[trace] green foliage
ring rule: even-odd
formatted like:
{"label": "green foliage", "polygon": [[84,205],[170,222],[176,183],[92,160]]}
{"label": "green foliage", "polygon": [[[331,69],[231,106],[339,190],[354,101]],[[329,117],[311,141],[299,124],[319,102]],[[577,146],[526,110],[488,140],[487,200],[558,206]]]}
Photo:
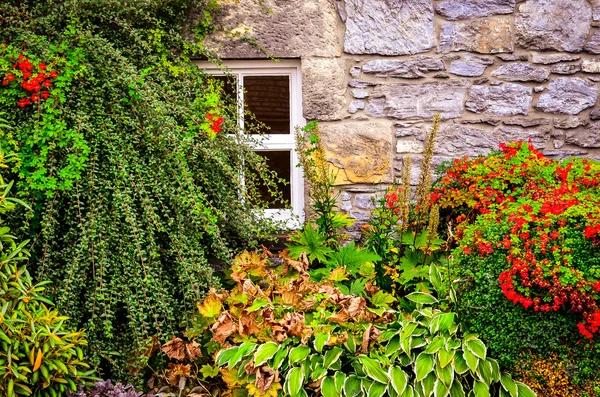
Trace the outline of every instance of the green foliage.
{"label": "green foliage", "polygon": [[[259,192],[260,185],[275,186],[275,181],[262,158],[245,146],[246,136],[231,137],[239,131],[236,106],[221,99],[221,87],[189,61],[192,56],[207,55],[201,41],[187,41],[184,32],[197,32],[200,38],[214,28],[211,15],[217,7],[215,1],[159,0],[118,2],[107,0],[56,0],[31,1],[11,0],[0,3],[0,79],[7,79],[7,84],[0,85],[0,110],[16,129],[0,136],[3,146],[15,148],[22,164],[15,163],[12,170],[22,198],[34,211],[26,222],[15,216],[11,223],[33,238],[33,276],[53,280],[49,291],[58,307],[71,317],[70,325],[87,328],[92,362],[103,369],[103,375],[123,379],[128,377],[127,359],[141,357],[142,367],[146,356],[138,354],[153,335],[165,339],[185,327],[185,316],[217,281],[209,262],[229,260],[232,251],[243,245],[251,245],[271,231],[269,222],[260,221],[256,209],[262,208]],[[22,85],[41,73],[52,74],[47,98],[32,98],[44,91],[28,90]],[[191,7],[198,7],[199,22],[188,26]],[[253,176],[241,183],[240,172],[244,168]],[[27,59],[34,75],[28,76],[29,65],[22,62]],[[18,102],[27,95],[30,103]]]}
{"label": "green foliage", "polygon": [[[83,362],[83,349],[87,344],[83,331],[73,332],[68,329],[65,322],[68,318],[51,309],[52,303],[41,295],[49,281],[34,283],[26,267],[20,264],[28,259],[29,253],[25,248],[29,241],[18,242],[5,225],[5,217],[0,218],[0,392],[6,397],[27,396],[60,396],[69,390],[74,392],[79,384],[90,378],[91,372],[86,372],[88,365]],[[23,204],[20,200],[8,196],[13,182],[5,183],[0,175],[0,188],[3,192],[0,201],[0,214],[4,215],[16,210],[16,204]],[[0,148],[1,159],[0,166],[4,168],[13,156],[5,156]]]}
{"label": "green foliage", "polygon": [[[377,314],[371,305],[383,291],[369,293],[369,299],[341,294],[326,281],[315,283],[308,279],[305,268],[287,259],[282,269],[268,270],[264,259],[254,255],[254,263],[244,259],[245,267],[256,275],[238,281],[245,286],[220,295],[212,295],[202,304],[202,308],[223,307],[214,316],[213,339],[227,347],[216,353],[215,364],[221,368],[222,379],[234,395],[269,396],[305,396],[312,395],[335,396],[430,396],[465,396],[472,392],[476,395],[524,396],[535,395],[528,387],[501,372],[496,360],[488,358],[486,345],[473,334],[460,335],[454,313],[440,311],[427,306],[438,302],[437,298],[419,291],[406,297],[414,305],[408,314],[395,313],[388,308]],[[266,298],[268,302],[256,315],[248,308],[253,300]],[[248,301],[241,306],[237,297],[242,293],[248,294]],[[393,303],[385,297],[381,302]]]}
{"label": "green foliage", "polygon": [[571,159],[560,162],[547,159],[530,145],[520,142],[501,145],[501,150],[484,157],[458,160],[448,167],[434,194],[440,205],[456,214],[458,246],[454,252],[457,275],[461,280],[457,310],[467,330],[480,334],[504,367],[513,367],[525,351],[542,358],[557,352],[565,357],[573,352],[577,369],[573,374],[576,378],[594,375],[599,368],[598,347],[593,343],[600,324],[600,280],[598,248],[600,225],[599,200],[600,164],[591,160]]}

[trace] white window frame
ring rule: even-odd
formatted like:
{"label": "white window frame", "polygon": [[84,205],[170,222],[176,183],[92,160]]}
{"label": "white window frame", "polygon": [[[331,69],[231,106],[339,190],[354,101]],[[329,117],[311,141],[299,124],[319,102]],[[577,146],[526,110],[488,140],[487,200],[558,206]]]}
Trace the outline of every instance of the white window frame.
{"label": "white window frame", "polygon": [[290,184],[291,196],[290,203],[291,209],[267,209],[263,210],[264,217],[284,224],[286,228],[293,229],[300,228],[304,220],[304,179],[302,169],[299,165],[299,158],[295,150],[296,146],[295,127],[305,127],[306,121],[302,115],[302,83],[299,60],[281,60],[277,62],[262,60],[238,60],[234,61],[223,61],[223,67],[206,61],[199,61],[195,63],[207,73],[218,76],[226,75],[223,69],[224,66],[229,73],[238,77],[236,89],[238,104],[238,119],[243,134],[244,118],[244,99],[243,76],[288,76],[290,85],[290,134],[263,134],[260,144],[254,147],[257,151],[290,151]]}

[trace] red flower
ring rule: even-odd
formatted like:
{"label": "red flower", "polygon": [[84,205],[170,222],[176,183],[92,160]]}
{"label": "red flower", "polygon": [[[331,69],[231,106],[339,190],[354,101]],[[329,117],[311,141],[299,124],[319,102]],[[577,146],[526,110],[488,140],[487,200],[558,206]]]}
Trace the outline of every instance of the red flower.
{"label": "red flower", "polygon": [[214,117],[212,113],[211,115],[210,113],[206,116],[206,120],[207,119],[212,121]]}
{"label": "red flower", "polygon": [[55,79],[59,76],[58,75],[56,71],[51,71],[49,75],[50,78]]}
{"label": "red flower", "polygon": [[46,70],[46,64],[44,63],[40,63],[38,66],[39,69],[42,70]]}
{"label": "red flower", "polygon": [[51,96],[50,95],[48,91],[43,91],[41,95],[41,96],[43,99],[47,99]]}
{"label": "red flower", "polygon": [[22,108],[23,108],[28,105],[32,103],[31,102],[30,98],[22,98],[22,99],[18,101],[17,105]]}

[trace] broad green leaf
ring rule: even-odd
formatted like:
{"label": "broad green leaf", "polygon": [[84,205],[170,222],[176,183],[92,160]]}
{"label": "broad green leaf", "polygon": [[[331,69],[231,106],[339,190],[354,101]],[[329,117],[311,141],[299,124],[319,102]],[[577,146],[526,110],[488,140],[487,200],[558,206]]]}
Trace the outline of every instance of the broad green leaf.
{"label": "broad green leaf", "polygon": [[234,346],[234,347],[224,350],[222,350],[217,354],[216,359],[217,365],[220,367],[226,364],[237,352],[239,348],[238,346]]}
{"label": "broad green leaf", "polygon": [[447,350],[444,346],[438,353],[438,359],[441,367],[443,368],[453,361],[456,351],[457,350]]}
{"label": "broad green leaf", "polygon": [[480,379],[481,380],[489,386],[492,382],[492,364],[487,360],[480,360],[478,366],[477,373]]}
{"label": "broad green leaf", "polygon": [[450,390],[450,396],[453,397],[465,397],[465,393],[462,385],[458,379],[453,382],[451,387]]}
{"label": "broad green leaf", "polygon": [[440,272],[437,266],[433,262],[430,266],[429,271],[429,280],[436,290],[436,291],[440,292],[442,288],[442,277]]}
{"label": "broad green leaf", "polygon": [[[424,351],[425,353],[429,354],[433,354],[439,351],[445,344],[445,338],[444,338],[440,336],[436,336],[430,343]],[[413,346],[414,349],[417,346]]]}
{"label": "broad green leaf", "polygon": [[341,348],[336,346],[337,347],[334,347],[330,350],[325,353],[324,361],[323,366],[325,369],[329,369],[331,365],[338,361],[343,351]]}
{"label": "broad green leaf", "polygon": [[346,380],[344,383],[343,390],[346,397],[355,397],[361,394],[361,381],[359,377],[355,375],[350,375]]}
{"label": "broad green leaf", "polygon": [[316,381],[321,378],[325,375],[327,374],[327,369],[323,367],[323,366],[319,364],[314,368],[310,375],[310,379],[313,381]]}
{"label": "broad green leaf", "polygon": [[421,381],[433,370],[434,366],[434,358],[430,355],[423,352],[418,355],[415,363],[415,367],[416,381]]}
{"label": "broad green leaf", "polygon": [[336,389],[335,384],[334,378],[332,377],[325,377],[322,382],[321,387],[321,392],[324,397],[339,397],[340,395]]}
{"label": "broad green leaf", "polygon": [[413,335],[413,333],[418,326],[419,324],[415,322],[411,322],[402,329],[401,334],[401,341],[403,341],[409,338]]}
{"label": "broad green leaf", "polygon": [[517,384],[513,381],[511,375],[509,374],[502,374],[500,380],[502,387],[509,393],[511,397],[518,397],[518,388]]}
{"label": "broad green leaf", "polygon": [[445,313],[440,315],[439,318],[439,324],[438,331],[441,332],[451,329],[449,328],[454,324],[454,320],[455,314],[451,312],[449,313]]}
{"label": "broad green leaf", "polygon": [[240,345],[238,350],[230,359],[228,363],[229,368],[232,368],[236,366],[244,357],[252,352],[256,348],[256,344],[254,343],[242,343],[244,344]]}
{"label": "broad green leaf", "polygon": [[454,357],[454,362],[455,372],[458,374],[463,374],[469,370],[469,366],[464,358],[463,353],[462,351],[456,351],[456,353]]}
{"label": "broad green leaf", "polygon": [[422,387],[423,391],[426,396],[430,396],[432,392],[433,393],[437,379],[434,373],[430,372],[420,383]]}
{"label": "broad green leaf", "polygon": [[441,366],[439,362],[439,360],[436,364],[435,368],[435,372],[437,376],[438,379],[440,380],[448,387],[451,385],[454,379],[454,370],[453,365],[449,365],[443,368]]}
{"label": "broad green leaf", "polygon": [[327,332],[321,332],[316,335],[315,338],[314,344],[315,350],[321,353],[325,345],[330,339],[330,334]]}
{"label": "broad green leaf", "polygon": [[434,392],[433,396],[436,397],[445,397],[449,395],[449,388],[442,382],[438,379],[435,383],[434,388]]}
{"label": "broad green leaf", "polygon": [[304,376],[302,369],[298,367],[295,367],[290,370],[286,379],[287,389],[292,397],[301,396],[300,390],[303,390]]}
{"label": "broad green leaf", "polygon": [[277,343],[272,342],[268,342],[259,346],[255,353],[254,358],[255,361],[254,366],[257,367],[263,364],[274,356],[278,350],[279,346]]}
{"label": "broad green leaf", "polygon": [[463,355],[469,368],[472,372],[476,373],[479,362],[479,358],[473,354],[467,349],[463,349]]}
{"label": "broad green leaf", "polygon": [[518,397],[536,397],[536,393],[530,388],[528,386],[521,382],[514,382],[517,384],[518,390]]}
{"label": "broad green leaf", "polygon": [[250,313],[258,310],[268,305],[269,302],[265,299],[255,299],[253,302],[253,303],[247,310],[248,313]]}
{"label": "broad green leaf", "polygon": [[500,368],[498,363],[495,359],[487,358],[487,361],[489,361],[492,367],[492,378],[493,382],[499,382],[501,373],[500,372]]}
{"label": "broad green leaf", "polygon": [[397,352],[400,347],[400,337],[401,336],[397,335],[392,338],[389,341],[386,346],[385,353],[387,356],[391,356],[393,354]]}
{"label": "broad green leaf", "polygon": [[463,344],[463,346],[479,358],[483,360],[486,358],[486,349],[485,345],[481,340],[476,338],[477,339],[474,339],[470,340]]}
{"label": "broad green leaf", "polygon": [[408,377],[406,373],[402,369],[398,367],[390,367],[388,371],[392,387],[398,395],[401,395],[404,391],[407,385],[408,381]]}
{"label": "broad green leaf", "polygon": [[410,385],[408,385],[405,390],[401,397],[414,397],[415,395],[413,387]]}
{"label": "broad green leaf", "polygon": [[474,380],[473,390],[475,397],[490,397],[489,386],[484,383],[484,382],[478,380]]}
{"label": "broad green leaf", "polygon": [[421,292],[415,292],[405,296],[405,298],[413,302],[421,304],[433,304],[437,302],[438,302],[436,298],[429,294]]}
{"label": "broad green leaf", "polygon": [[298,346],[291,349],[289,355],[289,365],[291,366],[301,361],[305,360],[308,355],[310,352],[310,348],[306,346]]}
{"label": "broad green leaf", "polygon": [[342,390],[346,380],[346,374],[342,372],[337,372],[334,376],[335,387],[338,394],[338,396],[340,396],[342,392]]}
{"label": "broad green leaf", "polygon": [[386,393],[387,387],[387,386],[378,382],[373,382],[370,387],[368,391],[367,397],[381,397]]}
{"label": "broad green leaf", "polygon": [[354,336],[350,335],[349,335],[348,339],[344,344],[344,345],[351,353],[355,353],[357,348],[356,343]]}
{"label": "broad green leaf", "polygon": [[386,384],[389,382],[389,378],[386,372],[382,369],[380,364],[375,360],[365,355],[361,355],[357,357],[363,366],[367,376],[381,383]]}
{"label": "broad green leaf", "polygon": [[275,355],[271,366],[272,369],[277,370],[282,364],[285,358],[288,357],[289,347],[285,347],[281,346]]}

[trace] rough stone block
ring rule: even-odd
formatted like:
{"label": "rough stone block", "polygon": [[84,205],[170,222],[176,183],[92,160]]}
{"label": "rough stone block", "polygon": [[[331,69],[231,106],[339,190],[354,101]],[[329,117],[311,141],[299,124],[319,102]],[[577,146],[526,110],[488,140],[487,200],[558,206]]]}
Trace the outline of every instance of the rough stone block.
{"label": "rough stone block", "polygon": [[345,0],[347,17],[344,44],[344,52],[355,54],[405,55],[425,52],[434,47],[435,43],[433,3],[428,0]]}
{"label": "rough stone block", "polygon": [[575,145],[586,148],[600,148],[600,123],[593,123],[588,126],[581,128],[567,130],[565,139],[567,144]]}
{"label": "rough stone block", "polygon": [[455,20],[468,19],[488,16],[502,14],[510,14],[514,12],[515,4],[515,0],[449,0],[438,3],[436,6],[436,12],[448,20]]}
{"label": "rough stone block", "polygon": [[470,91],[469,97],[466,103],[466,109],[474,113],[485,114],[490,114],[498,116],[502,116],[527,115],[532,102],[532,88],[516,84],[507,83],[497,87],[473,86]]}
{"label": "rough stone block", "polygon": [[463,102],[467,91],[468,81],[452,81],[450,82],[435,82],[419,84],[390,84],[377,86],[373,91],[365,111],[369,116],[381,118],[386,117],[398,119],[418,118],[425,119],[432,119],[435,114],[439,114],[443,119],[447,119],[459,117],[463,110]]}
{"label": "rough stone block", "polygon": [[551,50],[573,52],[578,52],[582,50],[590,29],[590,23],[592,16],[592,10],[586,0],[528,0],[518,6],[518,11],[515,16],[515,32],[518,46],[536,50]]}
{"label": "rough stone block", "polygon": [[362,69],[365,74],[375,74],[379,77],[417,78],[423,77],[428,72],[445,70],[445,66],[443,60],[428,56],[418,56],[408,60],[377,60],[369,61],[364,64]]}
{"label": "rough stone block", "polygon": [[496,17],[479,19],[471,22],[454,24],[452,23],[445,23],[441,26],[440,39],[438,48],[438,52],[445,53],[452,51],[460,51],[465,50],[480,53],[495,53],[512,52],[514,48],[513,43],[512,20],[508,17]]}
{"label": "rough stone block", "polygon": [[546,91],[541,94],[537,107],[537,109],[547,113],[575,115],[587,108],[594,106],[597,100],[598,94],[598,88],[596,84],[584,80],[580,78],[558,78],[550,82]]}
{"label": "rough stone block", "polygon": [[335,58],[305,58],[302,60],[303,92],[303,107],[304,117],[309,120],[317,120],[324,121],[341,119],[341,112],[345,103],[345,95],[346,85],[344,69],[339,65]]}
{"label": "rough stone block", "polygon": [[596,31],[588,41],[585,45],[584,49],[588,52],[594,54],[600,54],[600,31]]}
{"label": "rough stone block", "polygon": [[448,72],[459,76],[472,77],[477,77],[483,75],[486,69],[486,65],[478,63],[471,63],[459,61],[453,61],[449,67]]}
{"label": "rough stone block", "polygon": [[519,81],[526,82],[530,81],[539,82],[543,82],[547,81],[550,73],[546,68],[536,68],[527,63],[511,63],[513,64],[504,65],[500,67],[492,73],[492,76],[507,81]]}
{"label": "rough stone block", "polygon": [[580,59],[580,56],[571,54],[553,54],[537,53],[533,53],[532,58],[532,63],[537,64],[551,64],[568,61],[576,61]]}
{"label": "rough stone block", "polygon": [[321,123],[320,128],[322,141],[328,161],[338,170],[336,184],[339,185],[357,183],[392,183],[391,159],[393,134],[390,125],[382,123],[354,122],[347,124],[335,124]]}

